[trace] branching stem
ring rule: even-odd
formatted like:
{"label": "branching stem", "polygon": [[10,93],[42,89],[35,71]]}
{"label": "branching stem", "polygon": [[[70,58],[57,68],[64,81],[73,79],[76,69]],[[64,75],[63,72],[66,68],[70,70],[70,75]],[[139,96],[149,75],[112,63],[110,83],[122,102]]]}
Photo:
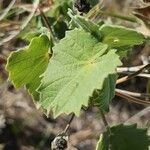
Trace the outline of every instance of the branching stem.
{"label": "branching stem", "polygon": [[150,68],[150,64],[146,64],[148,65],[145,65],[140,69],[132,74],[128,75],[117,80],[116,84],[119,84],[129,80],[135,77],[139,74],[145,69],[149,69]]}

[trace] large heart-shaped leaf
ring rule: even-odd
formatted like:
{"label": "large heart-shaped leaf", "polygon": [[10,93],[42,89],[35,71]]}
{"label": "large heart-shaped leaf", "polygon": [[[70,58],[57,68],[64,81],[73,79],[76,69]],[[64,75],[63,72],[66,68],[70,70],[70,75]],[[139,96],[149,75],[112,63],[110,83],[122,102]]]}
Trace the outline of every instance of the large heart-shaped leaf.
{"label": "large heart-shaped leaf", "polygon": [[79,115],[82,105],[87,106],[89,98],[92,94],[95,89],[102,89],[104,80],[108,77],[109,74],[114,74],[117,66],[121,64],[119,57],[115,52],[115,50],[107,50],[107,44],[101,43],[89,33],[81,29],[77,29],[67,32],[66,37],[60,41],[60,43],[56,45],[53,49],[54,53],[46,71],[43,75],[42,83],[38,90],[40,94],[40,103],[43,108],[47,110],[47,114],[51,109],[53,112],[55,118],[62,113],[68,114],[73,112],[77,115]]}

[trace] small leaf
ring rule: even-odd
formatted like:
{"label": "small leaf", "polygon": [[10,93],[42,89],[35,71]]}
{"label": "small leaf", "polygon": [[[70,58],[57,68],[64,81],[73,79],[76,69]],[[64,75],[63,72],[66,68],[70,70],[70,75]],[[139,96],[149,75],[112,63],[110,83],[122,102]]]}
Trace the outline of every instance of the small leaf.
{"label": "small leaf", "polygon": [[44,35],[48,35],[46,36],[50,38],[50,34],[49,30],[45,27],[41,27],[37,29],[30,32],[24,31],[21,33],[20,32],[19,38],[24,39],[22,40],[26,40],[25,41],[30,43],[32,39],[35,39],[33,38],[38,37],[43,34]]}
{"label": "small leaf", "polygon": [[101,35],[99,31],[99,25],[96,24],[91,21],[87,18],[77,15],[74,15],[72,11],[73,10],[69,10],[69,11],[68,13],[72,20],[71,19],[70,25],[71,27],[69,28],[73,28],[77,27],[82,29],[90,33],[96,37],[96,38],[100,40],[101,39]]}
{"label": "small leaf", "polygon": [[36,95],[35,89],[39,86],[41,80],[39,76],[44,72],[47,66],[49,60],[49,56],[48,52],[50,44],[49,40],[46,35],[40,35],[42,36],[33,38],[29,46],[25,48],[12,52],[9,57],[8,60],[6,67],[6,68],[9,72],[9,80],[11,80],[16,87],[20,87],[25,85],[31,94]]}
{"label": "small leaf", "polygon": [[129,47],[136,45],[142,44],[145,40],[144,35],[135,31],[135,30],[127,28],[120,26],[106,25],[102,25],[100,28],[100,32],[102,33],[103,37],[103,43],[105,43],[109,45],[109,47],[114,48],[124,47],[131,46]]}
{"label": "small leaf", "polygon": [[[80,115],[80,110],[83,105],[88,106],[89,97],[90,97],[95,89],[102,89],[103,83],[105,79],[110,74],[114,74],[117,66],[121,64],[119,57],[115,52],[115,50],[107,50],[107,45],[100,42],[89,33],[81,29],[76,29],[71,31],[67,32],[66,37],[59,42],[53,49],[54,53],[46,71],[43,75],[42,84],[38,90],[40,93],[40,103],[43,108],[47,110],[47,115],[52,110],[55,118],[56,117],[63,113],[69,114],[69,113],[73,112],[77,115]],[[110,62],[111,59],[111,64]]]}
{"label": "small leaf", "polygon": [[115,87],[117,78],[116,74],[111,75],[113,74],[109,75],[104,81],[102,90],[95,90],[93,93],[93,97],[91,99],[93,102],[96,107],[97,105],[97,107],[105,112],[108,112],[109,110],[109,106],[110,102],[115,95],[114,90],[115,92]]}
{"label": "small leaf", "polygon": [[[137,125],[125,125],[121,124],[121,125],[114,126],[110,128],[110,129],[103,133],[103,136],[109,135],[109,143],[110,150],[148,150],[150,145],[150,138],[147,134],[147,129],[139,129],[138,130]],[[108,142],[108,140],[106,137],[104,141],[103,139],[100,143],[102,145],[106,144],[106,141],[107,140]],[[100,150],[104,150],[102,149],[97,149]]]}

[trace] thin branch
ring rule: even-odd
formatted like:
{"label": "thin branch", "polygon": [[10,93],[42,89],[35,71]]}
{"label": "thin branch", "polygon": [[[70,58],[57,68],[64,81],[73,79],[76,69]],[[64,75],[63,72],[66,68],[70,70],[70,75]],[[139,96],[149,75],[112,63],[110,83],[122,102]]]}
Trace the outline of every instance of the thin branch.
{"label": "thin branch", "polygon": [[[148,65],[146,64],[144,65],[137,66],[129,67],[117,67],[117,73],[131,72],[136,72],[137,71],[146,65]],[[146,73],[148,72],[146,71],[142,71]]]}
{"label": "thin branch", "polygon": [[104,124],[106,128],[110,126],[109,125],[102,110],[100,110],[101,116]]}
{"label": "thin branch", "polygon": [[53,40],[55,40],[55,37],[52,29],[50,24],[49,23],[48,19],[45,15],[41,8],[39,6],[38,8],[40,12],[40,14],[46,26],[49,30],[51,35],[50,35]]}
{"label": "thin branch", "polygon": [[101,110],[100,109],[101,116],[106,129],[108,129],[109,133],[110,135],[111,133],[110,127],[106,119],[103,111]]}
{"label": "thin branch", "polygon": [[[150,78],[150,74],[145,73],[141,73],[137,75],[138,77],[149,78]],[[132,72],[122,72],[119,74],[123,74],[130,75],[134,73]]]}
{"label": "thin branch", "polygon": [[117,80],[116,84],[120,84],[121,83],[129,80],[135,77],[140,74],[143,70],[148,69],[150,68],[150,64],[146,64],[148,65],[145,65],[140,69],[132,74],[128,75]]}
{"label": "thin branch", "polygon": [[0,15],[0,21],[6,17],[6,16],[13,6],[15,4],[16,0],[12,0],[8,6],[4,11],[2,15]]}
{"label": "thin branch", "polygon": [[63,134],[66,134],[68,130],[69,129],[72,122],[75,116],[74,112],[73,114],[72,114],[70,119],[63,132]]}
{"label": "thin branch", "polygon": [[24,31],[24,29],[28,24],[34,15],[37,9],[39,4],[39,0],[35,0],[33,4],[33,6],[34,6],[32,11],[26,19],[22,24],[22,26],[21,26],[19,31],[17,30],[18,31],[13,31],[9,36],[4,39],[3,38],[0,42],[0,45],[2,45],[7,42],[8,42],[18,35],[23,29]]}
{"label": "thin branch", "polygon": [[99,15],[101,15],[113,17],[127,21],[133,22],[137,23],[138,21],[136,18],[136,17],[129,16],[125,16],[111,12],[107,11],[102,11],[101,9],[103,6],[103,1],[99,1],[101,2],[99,3],[92,8],[87,15],[87,18],[94,18],[95,16],[95,18]]}
{"label": "thin branch", "polygon": [[116,89],[114,90],[120,93],[123,93],[131,96],[138,97],[149,97],[150,99],[150,94],[146,93],[142,93],[132,92],[125,90],[120,89]]}
{"label": "thin branch", "polygon": [[115,95],[123,98],[126,100],[129,100],[127,101],[131,102],[142,105],[148,105],[149,106],[150,105],[150,101],[145,101],[131,96],[127,94],[121,93],[117,91],[115,91]]}
{"label": "thin branch", "polygon": [[136,122],[134,121],[141,117],[149,113],[150,111],[150,106],[148,107],[147,107],[138,113],[134,115],[126,121],[123,123],[126,124],[134,122]]}

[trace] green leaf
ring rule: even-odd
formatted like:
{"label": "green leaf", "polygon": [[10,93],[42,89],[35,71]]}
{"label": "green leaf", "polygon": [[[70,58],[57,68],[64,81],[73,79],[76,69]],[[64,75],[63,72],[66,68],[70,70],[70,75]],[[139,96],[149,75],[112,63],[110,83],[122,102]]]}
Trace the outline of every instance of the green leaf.
{"label": "green leaf", "polygon": [[140,33],[135,31],[135,30],[127,28],[120,26],[106,25],[102,25],[100,28],[100,32],[102,33],[103,37],[103,43],[105,43],[109,45],[109,47],[113,48],[124,47],[137,45],[142,44],[145,40],[144,35]]}
{"label": "green leaf", "polygon": [[97,0],[87,0],[90,4],[92,7],[99,3],[101,1]]}
{"label": "green leaf", "polygon": [[53,27],[53,28],[55,32],[55,35],[59,38],[57,39],[61,39],[65,37],[65,33],[68,29],[67,24],[63,21],[56,21],[58,22],[54,24]]}
{"label": "green leaf", "polygon": [[96,37],[96,38],[100,40],[101,38],[102,37],[100,32],[99,31],[99,25],[98,25],[91,21],[87,18],[77,15],[74,15],[72,11],[72,10],[69,9],[68,14],[71,18],[72,19],[70,23],[70,28],[74,28],[77,27],[82,29],[90,33]]}
{"label": "green leaf", "polygon": [[101,135],[96,147],[96,150],[109,150],[109,136],[108,132],[106,132],[102,134]]}
{"label": "green leaf", "polygon": [[28,30],[22,32],[19,36],[20,38],[28,42],[32,42],[30,41],[36,37],[38,37],[43,34],[50,38],[50,34],[49,30],[45,27],[39,27],[41,28],[37,28],[37,29],[30,32],[26,31]]}
{"label": "green leaf", "polygon": [[36,93],[35,91],[39,85],[41,80],[39,76],[44,72],[47,66],[49,59],[49,55],[48,53],[50,44],[49,40],[46,35],[41,35],[41,36],[33,38],[29,46],[25,48],[12,52],[9,57],[8,60],[6,67],[6,68],[9,72],[9,80],[11,80],[16,87],[20,87],[25,85],[31,94],[36,95]]}
{"label": "green leaf", "polygon": [[67,17],[67,12],[69,7],[70,8],[72,5],[72,0],[53,0],[53,4],[49,10],[46,14],[47,16],[52,17],[57,17],[55,18],[63,17]]}
{"label": "green leaf", "polygon": [[[125,125],[121,124],[110,128],[110,129],[103,133],[103,136],[107,136],[105,135],[109,134],[109,139],[110,150],[148,150],[150,145],[150,138],[147,134],[147,129],[139,129],[138,130],[137,125]],[[98,142],[102,145],[105,145],[108,140],[108,139]],[[104,150],[102,149],[97,149],[100,150]]]}
{"label": "green leaf", "polygon": [[[40,103],[43,108],[47,110],[47,115],[52,110],[55,118],[56,117],[63,113],[69,114],[69,113],[73,112],[77,115],[80,115],[80,110],[83,105],[88,106],[89,97],[90,97],[95,89],[102,89],[103,83],[105,79],[110,74],[114,74],[117,66],[121,64],[119,57],[115,52],[115,50],[107,50],[107,45],[100,42],[89,33],[81,29],[76,29],[66,33],[66,37],[59,42],[53,49],[54,53],[46,71],[43,75],[42,84],[38,90],[40,94]],[[110,62],[111,59],[111,64]]]}
{"label": "green leaf", "polygon": [[94,101],[94,105],[97,106],[97,107],[105,112],[108,112],[109,110],[109,104],[112,99],[115,95],[115,89],[117,77],[116,74],[112,74],[110,75],[104,80],[103,87],[101,90],[95,90],[93,93],[93,97],[91,98],[92,104]]}

